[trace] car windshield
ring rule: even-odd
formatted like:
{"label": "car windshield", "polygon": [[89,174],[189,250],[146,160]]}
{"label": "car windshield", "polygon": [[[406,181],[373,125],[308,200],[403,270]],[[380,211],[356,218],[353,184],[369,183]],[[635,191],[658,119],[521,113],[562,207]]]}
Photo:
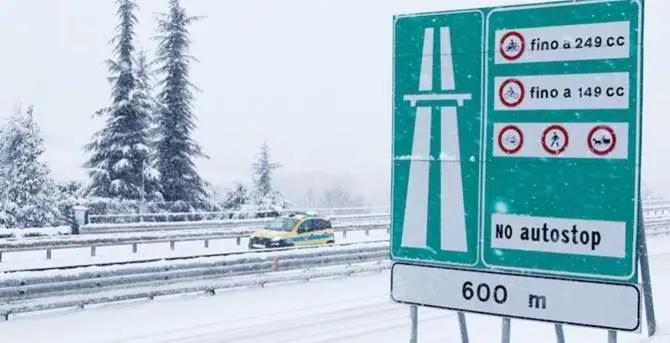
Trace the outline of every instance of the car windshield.
{"label": "car windshield", "polygon": [[298,220],[293,218],[278,218],[266,224],[265,229],[277,231],[283,231],[287,232],[292,230],[298,222]]}

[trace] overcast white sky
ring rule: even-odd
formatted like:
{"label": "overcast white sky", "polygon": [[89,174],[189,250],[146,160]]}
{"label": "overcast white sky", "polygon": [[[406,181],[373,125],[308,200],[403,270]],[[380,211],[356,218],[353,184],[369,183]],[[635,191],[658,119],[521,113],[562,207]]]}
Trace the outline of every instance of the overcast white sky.
{"label": "overcast white sky", "polygon": [[[319,188],[329,181],[308,174],[350,178],[349,184],[362,194],[378,201],[388,197],[390,169],[391,113],[391,58],[392,14],[521,3],[526,1],[339,0],[183,0],[190,14],[208,17],[192,26],[192,54],[201,61],[192,67],[192,81],[204,90],[196,96],[197,129],[194,135],[211,159],[198,161],[201,172],[210,182],[227,186],[235,179],[247,181],[252,160],[263,141],[268,141],[274,158],[284,165],[278,177],[285,183],[305,187],[310,181]],[[104,60],[110,56],[111,47],[108,43],[118,22],[112,0],[0,0],[0,40],[2,47],[0,70],[0,116],[10,112],[16,103],[33,104],[47,145],[46,158],[58,180],[85,179],[83,146],[102,122],[90,118],[93,111],[107,104],[110,92]],[[645,76],[643,181],[669,195],[670,172],[665,169],[670,153],[667,83],[670,79],[667,14],[670,10],[670,2],[666,0],[646,0]],[[153,50],[154,13],[165,9],[167,0],[142,0],[140,4],[138,42]]]}

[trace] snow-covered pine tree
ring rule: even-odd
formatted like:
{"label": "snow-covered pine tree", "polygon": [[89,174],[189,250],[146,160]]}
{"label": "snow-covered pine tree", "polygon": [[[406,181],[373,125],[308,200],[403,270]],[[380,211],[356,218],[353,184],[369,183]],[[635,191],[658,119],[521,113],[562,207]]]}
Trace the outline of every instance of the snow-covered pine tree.
{"label": "snow-covered pine tree", "polygon": [[31,105],[25,113],[19,108],[9,119],[7,123],[0,132],[0,227],[18,228],[35,227],[43,227],[57,225],[60,219],[59,212],[56,204],[57,194],[56,187],[48,167],[40,158],[44,151],[43,141],[40,136],[39,129],[33,119],[33,109]]}
{"label": "snow-covered pine tree", "polygon": [[57,194],[60,199],[73,199],[80,198],[83,194],[83,190],[84,186],[82,182],[78,181],[67,181],[61,182],[56,184]]}
{"label": "snow-covered pine tree", "polygon": [[145,162],[143,164],[143,172],[144,199],[152,201],[163,201],[160,182],[160,177],[156,167],[156,163],[155,148],[157,143],[158,127],[156,123],[158,119],[157,112],[160,106],[153,97],[152,92],[152,79],[150,74],[148,58],[145,50],[140,49],[136,56],[135,73],[136,86],[130,97],[133,105],[142,115],[146,120],[147,154]]}
{"label": "snow-covered pine tree", "polygon": [[157,168],[160,175],[163,194],[166,201],[187,203],[191,206],[205,202],[209,195],[206,189],[207,185],[201,178],[192,159],[199,157],[209,158],[202,151],[201,147],[191,138],[191,132],[195,127],[192,106],[193,97],[192,90],[196,88],[189,80],[189,62],[195,59],[188,54],[190,41],[188,26],[202,17],[188,15],[178,0],[169,0],[168,12],[160,14],[158,21],[158,38],[159,42],[156,58],[160,79],[159,84],[161,88],[157,98],[161,104],[159,115],[159,134],[157,148]]}
{"label": "snow-covered pine tree", "polygon": [[253,164],[253,169],[254,173],[253,178],[255,188],[254,191],[257,197],[265,197],[272,193],[273,189],[272,184],[272,172],[281,166],[279,163],[271,162],[268,144],[264,142],[257,159]]}
{"label": "snow-covered pine tree", "polygon": [[104,116],[106,120],[104,127],[94,135],[92,141],[84,147],[92,154],[85,164],[91,181],[87,188],[87,195],[111,198],[128,199],[141,199],[144,194],[142,187],[144,180],[143,176],[144,166],[149,165],[149,155],[148,126],[149,114],[145,106],[146,104],[140,93],[136,92],[137,80],[133,69],[134,31],[137,20],[135,13],[137,6],[134,0],[116,0],[117,13],[121,20],[117,28],[118,34],[113,38],[115,58],[107,60],[111,76],[110,80],[112,84],[112,101],[110,105],[98,111],[96,115]]}
{"label": "snow-covered pine tree", "polygon": [[279,209],[287,208],[288,204],[281,193],[273,189],[272,182],[272,172],[282,166],[278,163],[272,162],[270,158],[269,148],[267,144],[263,143],[257,159],[253,164],[253,175],[254,189],[252,193],[252,201],[257,207],[259,211],[275,211]]}

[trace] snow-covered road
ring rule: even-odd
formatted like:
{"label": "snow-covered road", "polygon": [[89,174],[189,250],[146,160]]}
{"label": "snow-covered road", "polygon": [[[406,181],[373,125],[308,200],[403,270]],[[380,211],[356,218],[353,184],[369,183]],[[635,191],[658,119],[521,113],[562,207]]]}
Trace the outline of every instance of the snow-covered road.
{"label": "snow-covered road", "polygon": [[[294,342],[348,342],[407,342],[409,335],[409,307],[392,303],[389,298],[389,273],[384,272],[335,280],[314,281],[300,284],[286,284],[257,289],[243,289],[221,293],[215,296],[183,296],[146,302],[112,305],[82,310],[35,315],[20,316],[0,325],[0,337],[1,341],[28,343],[36,342],[90,343],[150,343]],[[619,342],[648,342],[659,343],[670,342],[670,275],[666,272],[670,267],[670,238],[650,239],[651,266],[658,323],[658,335],[649,341],[644,335],[621,333]],[[459,342],[458,322],[455,312],[421,308],[420,312],[419,342]],[[527,321],[512,320],[512,343],[554,342],[554,325]],[[480,315],[467,315],[470,342],[500,342],[501,319]],[[573,327],[565,327],[567,342],[606,342],[606,331]]]}

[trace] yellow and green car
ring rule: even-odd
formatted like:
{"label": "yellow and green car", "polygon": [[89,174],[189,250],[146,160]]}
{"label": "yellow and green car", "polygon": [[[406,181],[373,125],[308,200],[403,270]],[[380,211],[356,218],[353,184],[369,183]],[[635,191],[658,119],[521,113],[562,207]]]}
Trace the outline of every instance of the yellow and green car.
{"label": "yellow and green car", "polygon": [[330,220],[325,217],[303,213],[292,213],[290,214],[281,216],[274,219],[269,222],[261,229],[254,231],[249,238],[249,249],[264,249],[277,247],[281,247],[330,244],[335,242],[334,231]]}

